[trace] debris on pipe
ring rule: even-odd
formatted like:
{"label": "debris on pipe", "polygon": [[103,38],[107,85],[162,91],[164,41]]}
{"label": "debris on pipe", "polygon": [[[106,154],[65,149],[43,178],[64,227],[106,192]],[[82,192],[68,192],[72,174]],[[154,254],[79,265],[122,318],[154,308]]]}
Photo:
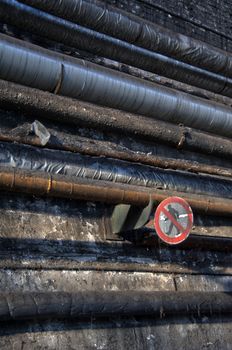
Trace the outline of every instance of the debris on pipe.
{"label": "debris on pipe", "polygon": [[232,140],[201,132],[197,130],[180,125],[176,125],[158,120],[154,120],[141,115],[133,114],[99,106],[86,102],[56,95],[36,89],[27,87],[10,82],[0,80],[0,101],[2,108],[19,111],[26,114],[35,116],[39,119],[50,119],[58,123],[62,122],[77,127],[83,126],[112,132],[125,135],[132,135],[138,138],[168,144],[175,147],[180,146],[182,140],[181,149],[186,149],[230,159],[232,156]]}
{"label": "debris on pipe", "polygon": [[49,139],[44,142],[44,139],[28,133],[28,123],[12,130],[0,130],[0,141],[25,144],[33,146],[42,147],[46,146],[46,148],[76,153],[98,157],[106,157],[131,162],[143,164],[161,168],[186,171],[196,173],[201,173],[225,177],[232,177],[232,169],[221,166],[206,164],[196,161],[185,159],[174,159],[170,157],[164,157],[157,155],[149,154],[145,153],[140,150],[139,152],[124,146],[120,146],[119,144],[107,141],[99,140],[94,140],[89,138],[76,135],[71,135],[64,132],[60,132],[53,129],[46,129],[49,135]]}
{"label": "debris on pipe", "polygon": [[184,62],[218,73],[231,77],[232,57],[231,53],[222,50],[204,42],[182,34],[174,32],[154,23],[145,20],[132,14],[116,8],[97,0],[58,0],[20,0],[20,2],[37,8],[54,15],[82,25],[126,41],[155,52],[159,52],[170,57],[174,57]]}

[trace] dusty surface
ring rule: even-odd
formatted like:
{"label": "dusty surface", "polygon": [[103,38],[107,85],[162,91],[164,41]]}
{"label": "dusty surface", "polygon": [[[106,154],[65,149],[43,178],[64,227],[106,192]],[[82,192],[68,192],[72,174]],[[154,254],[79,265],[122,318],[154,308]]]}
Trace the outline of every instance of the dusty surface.
{"label": "dusty surface", "polygon": [[[48,198],[1,192],[0,209],[0,293],[49,292],[67,292],[126,291],[128,295],[132,291],[155,291],[176,293],[185,292],[232,292],[232,253],[231,218],[196,216],[193,231],[186,243],[177,247],[167,247],[155,238],[153,228],[128,233],[118,236],[110,236],[109,219],[113,207],[95,203]],[[43,123],[52,135],[49,147],[59,149],[66,145],[66,151],[77,152],[88,155],[124,158],[134,167],[136,162],[153,161],[160,157],[164,160],[170,159],[210,166],[231,168],[231,140],[216,138],[179,125],[172,126],[146,118],[69,99],[17,86],[13,89],[8,83],[1,81],[1,108],[9,110],[0,112],[0,136],[18,137],[17,142],[26,143],[35,139],[30,135],[25,135],[25,131],[36,118]],[[60,320],[55,319],[5,322],[0,322],[0,349],[7,350],[122,350],[126,349],[207,350],[230,350],[232,342],[232,318],[225,315],[207,317],[203,316],[167,317],[161,313],[160,317],[144,318],[114,317],[110,319]],[[204,8],[194,0],[189,4],[181,0],[174,8],[169,0],[165,10],[159,0],[155,7],[150,0],[117,1],[108,0],[108,2],[159,24],[164,24],[169,28],[208,42],[222,48],[231,48],[231,40],[228,36],[228,19],[232,15],[219,5],[209,0]],[[6,33],[68,55],[86,59],[92,62],[209,100],[232,106],[231,99],[123,64],[42,39],[2,24],[0,30]],[[199,25],[198,18],[204,18],[205,23]],[[13,163],[17,159],[8,155]],[[180,142],[183,149],[176,149]],[[179,16],[183,9],[185,17]],[[224,0],[225,9],[229,0]],[[170,168],[170,161],[165,168]]]}

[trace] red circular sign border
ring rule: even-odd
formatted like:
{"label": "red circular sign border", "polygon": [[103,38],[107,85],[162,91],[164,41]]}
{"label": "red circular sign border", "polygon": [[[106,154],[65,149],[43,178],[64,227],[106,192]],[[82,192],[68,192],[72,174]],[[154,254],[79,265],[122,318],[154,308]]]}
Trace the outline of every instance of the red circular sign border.
{"label": "red circular sign border", "polygon": [[[182,242],[187,238],[190,233],[191,229],[193,225],[193,215],[192,210],[189,204],[183,198],[177,197],[169,197],[161,202],[157,208],[154,219],[154,226],[157,233],[160,238],[166,243],[176,245],[174,244],[178,244]],[[164,207],[168,204],[174,203],[172,202],[181,204],[187,212],[189,221],[186,230],[179,235],[178,237],[172,238],[163,233],[159,225],[159,218],[163,208]]]}

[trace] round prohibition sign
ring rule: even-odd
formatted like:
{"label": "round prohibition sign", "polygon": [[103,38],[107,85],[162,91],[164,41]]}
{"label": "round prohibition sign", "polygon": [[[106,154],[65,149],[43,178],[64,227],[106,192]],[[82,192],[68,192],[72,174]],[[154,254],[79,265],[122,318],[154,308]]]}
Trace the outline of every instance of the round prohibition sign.
{"label": "round prohibition sign", "polygon": [[179,197],[169,197],[160,203],[156,210],[154,222],[155,229],[160,239],[169,244],[178,244],[184,241],[189,235],[193,225],[193,215],[192,210],[189,204],[183,199]]}

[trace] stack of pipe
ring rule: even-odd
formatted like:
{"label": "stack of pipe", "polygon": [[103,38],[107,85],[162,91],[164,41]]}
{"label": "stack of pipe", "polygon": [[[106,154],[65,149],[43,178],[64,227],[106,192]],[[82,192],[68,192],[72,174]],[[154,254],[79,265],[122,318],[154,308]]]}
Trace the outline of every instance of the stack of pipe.
{"label": "stack of pipe", "polygon": [[[78,268],[93,268],[92,261],[97,262],[94,268],[98,269],[107,265],[98,265],[109,257],[104,252],[100,255],[96,244],[90,254],[86,231],[92,240],[95,231],[102,229],[103,240],[110,235],[108,226],[111,211],[116,203],[146,207],[152,200],[156,205],[171,195],[186,199],[196,214],[195,231],[197,234],[179,248],[180,258],[167,248],[163,259],[159,240],[152,241],[157,249],[157,265],[163,266],[165,279],[171,265],[179,265],[178,269],[171,270],[183,274],[192,263],[194,273],[200,274],[203,264],[213,266],[203,271],[230,273],[222,267],[229,259],[231,249],[230,231],[232,213],[232,54],[183,35],[173,33],[152,23],[106,5],[98,0],[0,0],[0,190],[16,193],[8,198],[19,199],[21,204],[27,196],[36,196],[30,199],[38,207],[39,227],[50,222],[53,231],[58,232],[59,244],[62,246],[61,237],[67,239],[67,250],[69,250],[71,239],[77,240],[83,234],[85,249],[78,241],[79,251],[75,246],[67,257],[71,265],[56,265],[57,256],[55,240],[44,239],[46,236],[42,228],[42,248],[34,248],[39,253],[30,253],[37,237],[30,223],[24,227],[26,221],[31,222],[31,216],[23,215],[30,205],[20,206],[20,212],[13,223],[20,217],[25,232],[30,226],[29,259],[42,254],[42,260],[35,261],[37,265],[26,262],[26,269],[44,269],[46,262],[54,260],[49,269],[59,269],[58,278],[65,267],[75,269],[73,264],[78,254],[89,254],[91,265],[84,265],[82,259]],[[2,293],[0,298],[0,321],[67,319],[68,322],[75,322],[77,318],[107,318],[107,317],[199,317],[201,314],[208,317],[223,316],[225,320],[232,313],[230,292],[180,292],[174,276],[172,292],[164,292],[161,285],[158,292],[126,291],[78,292],[77,286],[71,292],[49,292],[47,281],[41,282],[45,292],[38,291]],[[86,230],[70,225],[67,216],[41,220],[41,209],[47,214],[49,203],[54,200],[53,208],[55,215],[62,213],[67,199],[108,203],[97,206],[91,212],[86,204],[86,216],[76,216],[74,220],[87,221],[94,211],[92,222],[86,225]],[[132,242],[149,245],[149,230],[125,232],[122,237],[126,239],[133,234]],[[112,256],[118,255],[108,268],[121,270],[124,260],[117,250],[109,250]],[[98,215],[103,223],[89,233],[89,228]],[[54,197],[59,200],[49,199],[43,208],[37,197]],[[143,78],[155,74],[160,78],[160,84]],[[7,243],[3,249],[18,245],[17,238]],[[199,248],[207,250],[213,257],[211,261],[204,252],[199,256]],[[46,260],[46,255],[52,245],[52,260]],[[162,78],[168,79],[171,88],[162,85]],[[64,228],[63,236],[59,232],[61,226],[55,224],[60,220]],[[71,202],[75,210],[84,203]],[[20,250],[28,249],[24,238]],[[135,75],[122,73],[122,64],[128,73],[137,72]],[[63,283],[57,284],[51,279],[55,290]],[[147,272],[149,257],[143,263]],[[135,255],[134,261],[141,261],[140,255]],[[196,252],[191,257],[186,248]],[[220,262],[224,253],[226,262]],[[216,236],[208,238],[206,232]],[[114,283],[110,276],[110,289]],[[25,262],[17,257],[22,266]],[[75,232],[70,240],[70,231]],[[144,238],[136,241],[137,235]],[[181,84],[185,83],[186,93]],[[152,289],[156,288],[152,279]]]}
{"label": "stack of pipe", "polygon": [[[202,98],[186,93],[81,59],[51,49],[56,42],[72,52],[78,51],[101,56],[182,82],[231,98],[232,94],[232,54],[183,35],[173,33],[156,25],[105,5],[98,1],[76,0],[50,1],[36,0],[1,0],[0,5],[0,20],[16,37],[0,33],[0,105],[1,109],[0,136],[0,187],[9,190],[46,194],[111,202],[130,202],[134,204],[146,204],[150,196],[159,201],[168,195],[177,194],[187,198],[196,210],[209,214],[231,215],[232,164],[231,160],[232,110],[230,105]],[[31,36],[33,43],[19,39],[24,34]],[[14,141],[25,145],[16,147]],[[80,189],[85,180],[85,188]],[[100,190],[104,184],[106,191]],[[45,171],[50,176],[44,177]],[[47,135],[44,142],[43,133]],[[57,190],[58,182],[61,187]],[[34,182],[33,177],[39,181]]]}

